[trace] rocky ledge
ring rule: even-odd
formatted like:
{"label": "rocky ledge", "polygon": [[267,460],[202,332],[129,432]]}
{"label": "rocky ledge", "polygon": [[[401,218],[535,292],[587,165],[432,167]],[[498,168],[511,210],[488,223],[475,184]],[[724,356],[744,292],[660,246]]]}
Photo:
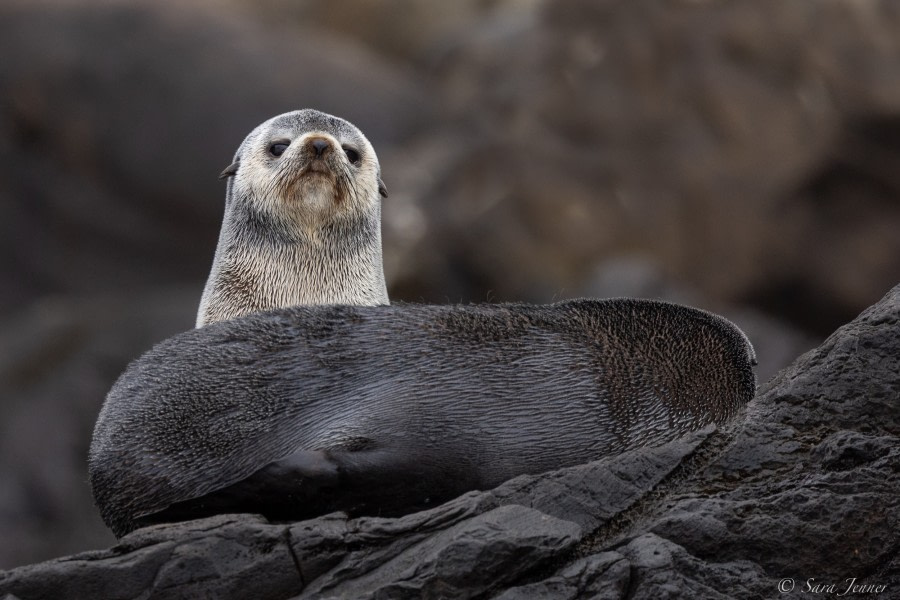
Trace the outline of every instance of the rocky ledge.
{"label": "rocky ledge", "polygon": [[117,546],[0,573],[0,596],[29,600],[69,598],[503,598],[734,598],[801,597],[804,592],[864,594],[869,597],[900,598],[900,286],[762,387],[743,415],[728,427],[703,430],[663,447],[649,448],[542,475],[518,477],[491,491],[473,492],[434,509],[396,519],[374,518],[346,519],[340,512],[300,523],[275,524],[253,515],[225,515],[198,521],[143,529],[123,538]]}

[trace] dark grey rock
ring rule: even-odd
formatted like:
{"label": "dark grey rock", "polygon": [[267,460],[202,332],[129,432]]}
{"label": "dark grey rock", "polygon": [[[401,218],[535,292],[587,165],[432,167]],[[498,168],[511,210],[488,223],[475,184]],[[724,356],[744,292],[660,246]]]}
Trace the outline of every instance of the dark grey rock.
{"label": "dark grey rock", "polygon": [[650,533],[636,537],[618,551],[628,560],[634,577],[630,583],[630,598],[651,600],[671,598],[703,598],[721,600],[736,598],[754,598],[772,596],[774,588],[769,585],[762,569],[748,558],[725,562],[713,557],[702,559],[694,556],[677,544]]}
{"label": "dark grey rock", "polygon": [[361,572],[344,563],[340,568],[319,579],[303,592],[302,598],[471,598],[515,580],[530,570],[574,545],[581,537],[581,529],[573,523],[554,518],[533,509],[515,505],[508,505],[474,516],[411,545],[402,552],[372,569]]}
{"label": "dark grey rock", "polygon": [[851,318],[900,279],[900,182],[896,166],[900,151],[900,86],[892,75],[900,66],[900,25],[894,0],[818,3],[753,0],[696,3],[636,1],[557,0],[543,3],[534,26],[508,35],[466,40],[438,64],[441,118],[446,132],[434,145],[462,130],[467,140],[451,158],[429,167],[430,183],[417,195],[423,216],[418,241],[406,253],[403,286],[432,301],[482,299],[545,301],[549,296],[567,297],[586,285],[598,264],[615,257],[652,257],[667,274],[696,287],[706,299],[754,305],[823,337]]}
{"label": "dark grey rock", "polygon": [[853,431],[842,430],[829,436],[813,449],[812,454],[813,459],[820,462],[823,470],[830,471],[845,471],[871,463],[888,455],[895,447],[896,439],[889,437],[876,437]]}
{"label": "dark grey rock", "polygon": [[631,565],[622,554],[615,552],[603,552],[580,559],[560,570],[558,574],[537,583],[510,588],[496,597],[496,600],[572,600],[579,598],[588,597],[599,600],[616,600],[625,596],[631,580]]}
{"label": "dark grey rock", "polygon": [[900,548],[900,336],[900,286],[875,305],[772,380],[748,407],[746,419],[730,428],[731,443],[717,459],[690,479],[691,490],[669,496],[672,507],[660,515],[650,529],[658,535],[676,541],[693,555],[703,558],[732,559],[751,558],[772,577],[829,580],[872,574],[872,582]]}
{"label": "dark grey rock", "polygon": [[17,578],[0,581],[0,589],[13,589],[22,600],[42,598],[88,598],[118,600],[137,598],[284,598],[302,589],[302,583],[289,547],[285,528],[268,525],[261,519],[246,515],[225,515],[179,526],[177,531],[147,528],[122,539],[120,544],[109,550],[87,553],[16,570]]}

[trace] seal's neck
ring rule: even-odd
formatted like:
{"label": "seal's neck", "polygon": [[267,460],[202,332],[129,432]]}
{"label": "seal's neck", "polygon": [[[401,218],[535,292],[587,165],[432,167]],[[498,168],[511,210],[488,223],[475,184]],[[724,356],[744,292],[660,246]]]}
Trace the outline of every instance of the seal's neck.
{"label": "seal's neck", "polygon": [[335,219],[319,227],[301,230],[270,222],[256,212],[229,207],[224,221],[210,275],[205,287],[197,318],[197,327],[221,320],[236,318],[247,314],[291,306],[323,304],[383,305],[389,304],[383,270],[380,225],[380,215],[365,215],[365,219],[348,217]]}

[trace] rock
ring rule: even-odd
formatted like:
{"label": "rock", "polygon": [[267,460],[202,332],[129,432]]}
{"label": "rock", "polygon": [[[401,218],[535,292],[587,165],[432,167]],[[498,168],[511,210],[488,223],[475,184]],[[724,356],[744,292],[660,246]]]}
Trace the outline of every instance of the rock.
{"label": "rock", "polygon": [[224,515],[198,521],[145,528],[126,536],[114,547],[0,573],[0,591],[25,600],[65,597],[144,598],[211,597],[259,597],[450,598],[495,597],[506,600],[540,598],[733,598],[776,597],[789,579],[798,590],[811,580],[845,586],[848,577],[893,593],[900,589],[900,368],[900,289],[898,285],[880,301],[770,381],[736,421],[720,429],[709,428],[658,448],[647,448],[542,475],[518,477],[490,491],[472,492],[430,510],[393,519],[370,517],[348,520],[341,512],[298,523],[272,524],[251,515]]}
{"label": "rock", "polygon": [[108,551],[88,553],[48,563],[46,569],[26,566],[19,571],[31,576],[24,585],[12,585],[21,600],[32,598],[82,598],[125,599],[136,598],[150,591],[155,598],[215,597],[219,598],[286,597],[302,589],[302,583],[288,545],[283,527],[274,527],[250,516],[242,516],[238,519],[222,516],[181,526],[176,537],[163,537],[151,528],[124,539],[120,545]]}
{"label": "rock", "polygon": [[900,157],[900,80],[900,22],[893,1],[808,3],[750,0],[727,2],[679,2],[564,0],[544,3],[533,25],[485,39],[471,38],[447,54],[434,68],[444,133],[432,143],[453,143],[465,132],[459,151],[428,170],[432,182],[416,195],[423,218],[417,243],[403,255],[418,266],[404,266],[397,286],[429,301],[498,299],[541,302],[576,295],[600,261],[639,254],[658,260],[667,275],[696,287],[704,297],[727,303],[748,303],[823,337],[859,312],[900,278],[900,179],[895,165]]}
{"label": "rock", "polygon": [[314,582],[301,597],[316,598],[414,598],[475,597],[516,579],[572,546],[580,537],[581,529],[573,523],[552,517],[533,509],[517,505],[506,505],[467,519],[412,546],[406,551],[365,572],[356,571],[356,576],[351,579],[346,574],[354,572],[346,560],[337,571]]}
{"label": "rock", "polygon": [[429,0],[385,0],[375,4],[364,1],[347,1],[339,3],[295,2],[291,0],[264,0],[260,1],[240,0],[244,4],[253,7],[254,13],[262,13],[269,21],[282,22],[286,19],[299,23],[315,22],[324,29],[334,31],[360,41],[393,58],[427,66],[449,47],[459,43],[459,39],[471,38],[473,30],[479,35],[487,35],[493,30],[506,28],[513,24],[531,20],[541,0],[497,0],[487,3],[480,0],[458,0],[454,2],[436,3]]}
{"label": "rock", "polygon": [[631,580],[631,565],[622,554],[615,552],[605,552],[577,560],[563,569],[559,573],[540,582],[511,588],[496,597],[497,600],[525,600],[550,599],[565,600],[588,597],[600,600],[615,600],[625,597]]}

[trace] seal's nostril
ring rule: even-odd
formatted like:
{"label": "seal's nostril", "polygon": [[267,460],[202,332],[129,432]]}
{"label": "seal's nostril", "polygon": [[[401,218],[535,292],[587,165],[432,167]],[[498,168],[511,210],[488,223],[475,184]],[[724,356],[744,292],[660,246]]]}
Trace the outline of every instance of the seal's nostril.
{"label": "seal's nostril", "polygon": [[317,138],[312,140],[309,144],[315,151],[317,156],[322,156],[326,150],[330,148],[331,144],[326,140],[321,138]]}

